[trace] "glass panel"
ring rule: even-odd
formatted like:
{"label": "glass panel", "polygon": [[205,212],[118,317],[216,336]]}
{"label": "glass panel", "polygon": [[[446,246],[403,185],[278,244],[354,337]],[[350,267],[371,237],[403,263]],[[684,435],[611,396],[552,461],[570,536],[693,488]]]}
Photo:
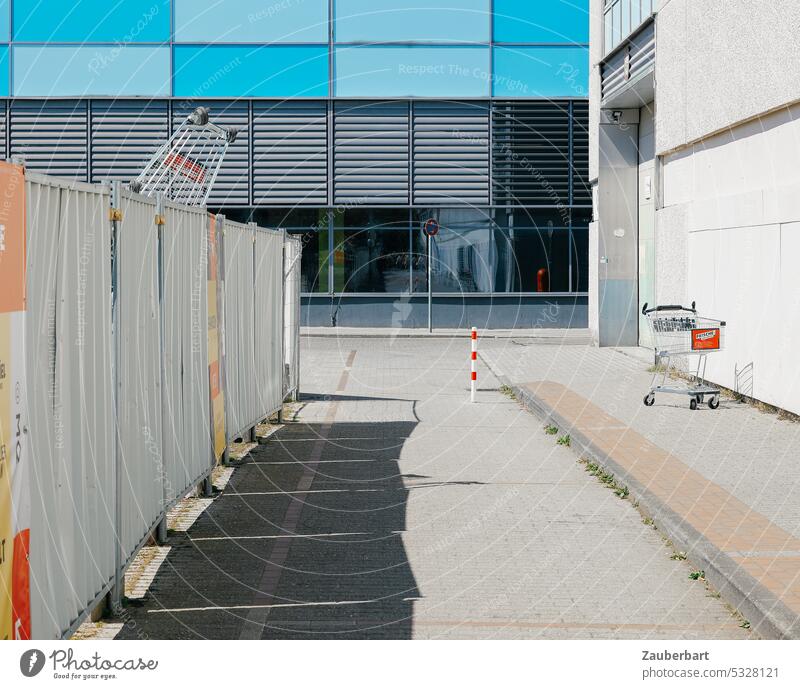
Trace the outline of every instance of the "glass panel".
{"label": "glass panel", "polygon": [[301,268],[301,293],[328,293],[328,280],[329,252],[328,239],[329,233],[327,228],[323,229],[302,231],[298,230],[289,230],[290,233],[301,237],[302,245]]}
{"label": "glass panel", "polygon": [[9,72],[8,61],[8,57],[9,49],[7,45],[5,46],[0,46],[0,96],[6,96],[10,95],[8,79]]}
{"label": "glass panel", "polygon": [[557,212],[515,211],[511,212],[499,212],[494,237],[496,247],[495,292],[570,292],[569,270],[570,250],[570,237],[569,228],[563,224]]}
{"label": "glass panel", "polygon": [[498,42],[529,43],[576,43],[589,44],[589,0],[494,0],[494,40]]}
{"label": "glass panel", "polygon": [[198,41],[202,42],[255,43],[326,43],[328,39],[328,0],[237,0],[233,2],[222,2],[218,0],[174,0],[175,12],[175,42]]}
{"label": "glass panel", "polygon": [[50,97],[75,96],[169,96],[170,55],[168,47],[107,45],[78,47],[72,46],[15,46],[13,68],[13,95]]}
{"label": "glass panel", "polygon": [[565,46],[542,46],[536,47],[494,48],[494,96],[515,98],[588,97],[589,48]]}
{"label": "glass panel", "polygon": [[340,42],[488,42],[490,38],[490,0],[437,0],[433,3],[410,3],[406,0],[335,0],[335,41]]}
{"label": "glass panel", "polygon": [[70,0],[14,0],[13,25],[14,40],[36,42],[109,42],[113,43],[168,42],[170,38],[170,0],[150,0],[146,2],[139,0]]}
{"label": "glass panel", "polygon": [[588,225],[572,226],[572,262],[573,266],[572,275],[572,282],[573,290],[580,292],[588,292],[589,279],[589,252]]}
{"label": "glass panel", "polygon": [[612,8],[611,12],[612,16],[612,33],[611,48],[615,47],[620,42],[621,38],[620,31],[621,33],[621,17],[620,4],[618,1]]}
{"label": "glass panel", "polygon": [[486,97],[490,94],[489,77],[489,47],[447,47],[360,46],[356,47],[339,47],[335,49],[335,95],[342,97]]}
{"label": "glass panel", "polygon": [[9,22],[10,18],[9,9],[9,0],[0,0],[0,41],[10,41],[10,29]]}
{"label": "glass panel", "polygon": [[409,289],[410,271],[408,210],[358,208],[346,210],[334,216],[335,229],[334,268],[334,288],[337,293],[407,293]]}
{"label": "glass panel", "polygon": [[610,52],[613,46],[612,37],[612,14],[610,10],[605,12],[604,17],[604,54]]}
{"label": "glass panel", "polygon": [[486,293],[492,291],[493,266],[496,259],[491,234],[492,220],[489,212],[475,209],[438,209],[415,211],[416,225],[412,232],[422,234],[422,227],[427,219],[436,218],[441,226],[438,234],[431,239],[431,270],[432,288],[434,292],[459,293]]}
{"label": "glass panel", "polygon": [[328,216],[328,211],[324,209],[306,208],[254,208],[249,220],[254,222],[263,227],[292,229],[327,228]]}
{"label": "glass panel", "polygon": [[174,95],[180,97],[326,97],[328,93],[328,46],[187,46],[177,45],[174,49]]}
{"label": "glass panel", "polygon": [[621,37],[623,38],[628,36],[631,30],[631,4],[630,0],[622,0],[621,5]]}

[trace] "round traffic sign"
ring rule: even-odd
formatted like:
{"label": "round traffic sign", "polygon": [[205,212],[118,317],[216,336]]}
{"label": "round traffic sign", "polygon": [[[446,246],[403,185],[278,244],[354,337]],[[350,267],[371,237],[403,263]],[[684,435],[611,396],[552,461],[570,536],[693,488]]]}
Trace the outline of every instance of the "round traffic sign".
{"label": "round traffic sign", "polygon": [[430,219],[425,222],[424,229],[425,234],[430,237],[433,237],[437,235],[439,231],[439,226],[438,222],[434,219]]}

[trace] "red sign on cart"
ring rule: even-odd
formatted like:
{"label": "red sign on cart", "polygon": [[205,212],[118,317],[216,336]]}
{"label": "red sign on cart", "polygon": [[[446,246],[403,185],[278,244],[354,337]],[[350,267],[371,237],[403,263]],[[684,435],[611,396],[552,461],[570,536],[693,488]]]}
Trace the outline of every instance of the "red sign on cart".
{"label": "red sign on cart", "polygon": [[710,329],[696,329],[692,330],[692,350],[696,351],[709,350],[716,350],[720,349],[720,328],[712,328]]}

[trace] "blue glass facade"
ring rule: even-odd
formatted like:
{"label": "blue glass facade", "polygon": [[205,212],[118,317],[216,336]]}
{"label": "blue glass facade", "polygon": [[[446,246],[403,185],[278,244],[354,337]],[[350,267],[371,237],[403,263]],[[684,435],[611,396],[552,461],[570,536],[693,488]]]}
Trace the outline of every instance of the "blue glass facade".
{"label": "blue glass facade", "polygon": [[[210,107],[215,122],[238,129],[208,203],[231,219],[281,227],[305,236],[302,267],[306,324],[426,326],[428,289],[432,290],[434,319],[441,327],[585,326],[587,312],[589,192],[588,178],[588,0],[438,0],[433,3],[385,0],[0,0],[0,146],[3,156],[22,156],[30,169],[92,182],[133,179],[153,151],[197,104]],[[440,222],[440,234],[429,243],[421,229],[430,217]]]}
{"label": "blue glass facade", "polygon": [[[399,0],[191,0],[71,0],[1,0],[0,5],[0,46],[10,51],[5,71],[9,83],[3,95],[46,98],[54,95],[182,97],[204,93],[208,97],[306,98],[399,97],[518,98],[571,97],[588,91],[588,0],[440,0],[430,6]],[[146,74],[125,78],[140,55]],[[148,54],[126,49],[133,45],[151,48]],[[209,88],[208,79],[222,68],[223,72]],[[96,74],[98,60],[104,65],[101,75]]]}

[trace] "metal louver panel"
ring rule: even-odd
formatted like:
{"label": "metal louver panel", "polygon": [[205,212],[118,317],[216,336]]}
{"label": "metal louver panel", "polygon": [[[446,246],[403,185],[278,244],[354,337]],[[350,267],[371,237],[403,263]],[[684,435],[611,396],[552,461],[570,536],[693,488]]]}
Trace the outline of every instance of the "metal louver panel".
{"label": "metal louver panel", "polygon": [[484,205],[489,203],[489,112],[487,104],[417,102],[413,104],[413,203],[420,204],[450,205],[463,203]]}
{"label": "metal louver panel", "polygon": [[128,183],[137,176],[158,146],[164,143],[168,136],[168,110],[166,102],[96,100],[91,102],[91,181],[120,180]]}
{"label": "metal louver panel", "polygon": [[529,101],[495,103],[493,122],[493,179],[495,203],[503,205],[553,205],[570,203],[570,119],[569,102]]}
{"label": "metal louver panel", "polygon": [[626,41],[625,45],[611,54],[601,66],[601,91],[603,100],[626,87],[628,83],[635,80],[639,76],[654,68],[655,56],[655,24],[651,22]]}
{"label": "metal louver panel", "polygon": [[0,160],[4,160],[9,157],[6,144],[7,130],[7,101],[3,101],[0,105]]}
{"label": "metal louver panel", "polygon": [[254,203],[264,205],[325,205],[327,201],[328,156],[327,111],[326,102],[254,103],[253,122],[253,185]]}
{"label": "metal louver panel", "polygon": [[211,122],[219,126],[236,128],[238,132],[236,139],[228,148],[208,199],[208,205],[250,205],[250,115],[247,101],[237,102],[213,101],[175,104],[173,111],[172,132],[176,130],[193,110],[199,106],[208,107]]}
{"label": "metal louver panel", "polygon": [[23,157],[28,169],[53,175],[87,182],[87,152],[88,148],[87,103],[82,101],[50,100],[46,101],[16,101],[11,104],[10,119],[10,155]]}
{"label": "metal louver panel", "polygon": [[337,103],[335,109],[334,132],[334,203],[346,203],[351,202],[379,204],[408,204],[409,158],[409,110],[407,102],[392,103]]}
{"label": "metal louver panel", "polygon": [[591,187],[589,183],[589,110],[588,101],[574,101],[572,105],[573,109],[572,128],[573,141],[572,146],[572,178],[573,190],[572,205],[590,205],[592,201]]}

